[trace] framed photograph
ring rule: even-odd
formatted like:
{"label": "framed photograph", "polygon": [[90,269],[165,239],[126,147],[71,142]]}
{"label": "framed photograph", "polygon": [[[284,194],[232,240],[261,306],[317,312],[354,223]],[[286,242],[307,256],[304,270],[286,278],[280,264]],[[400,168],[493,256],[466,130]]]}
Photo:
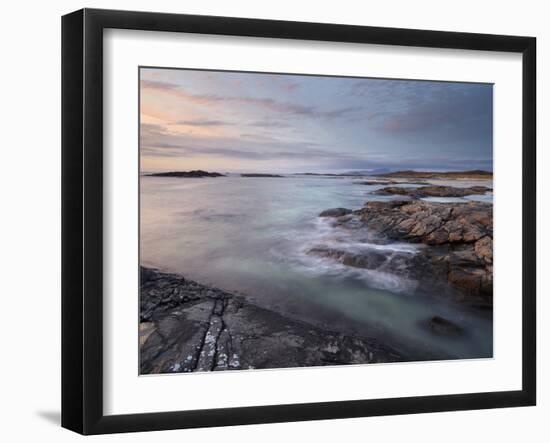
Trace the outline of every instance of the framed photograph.
{"label": "framed photograph", "polygon": [[84,9],[62,17],[62,241],[62,426],[83,434],[93,434],[536,405],[536,385],[535,38],[217,17]]}

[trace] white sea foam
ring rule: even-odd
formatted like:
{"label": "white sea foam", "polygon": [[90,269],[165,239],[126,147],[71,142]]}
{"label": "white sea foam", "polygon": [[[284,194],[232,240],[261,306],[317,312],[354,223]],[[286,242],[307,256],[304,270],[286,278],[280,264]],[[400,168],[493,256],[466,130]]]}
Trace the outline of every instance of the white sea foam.
{"label": "white sea foam", "polygon": [[383,272],[383,265],[378,269],[368,269],[348,266],[343,264],[337,258],[323,257],[310,252],[315,249],[332,250],[357,255],[368,255],[370,251],[373,253],[386,252],[389,260],[395,254],[416,254],[424,246],[399,242],[390,242],[386,243],[374,242],[364,226],[359,229],[349,229],[338,226],[336,219],[320,217],[309,224],[306,229],[297,230],[292,233],[294,241],[291,250],[282,251],[275,247],[272,252],[282,261],[291,261],[304,272],[318,276],[325,276],[341,280],[351,279],[362,282],[368,287],[402,293],[413,293],[417,286],[416,282],[390,272]]}

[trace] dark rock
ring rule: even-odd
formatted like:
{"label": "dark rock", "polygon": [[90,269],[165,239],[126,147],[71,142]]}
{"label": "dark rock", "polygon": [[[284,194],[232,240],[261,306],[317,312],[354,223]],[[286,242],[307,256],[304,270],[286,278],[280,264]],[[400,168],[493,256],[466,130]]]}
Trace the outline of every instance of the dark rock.
{"label": "dark rock", "polygon": [[[387,236],[395,240],[406,240],[433,244],[474,242],[486,236],[492,237],[492,204],[478,202],[458,203],[439,203],[420,201],[414,201],[406,202],[400,201],[398,202],[368,202],[363,209],[356,211],[369,229],[382,232]],[[485,248],[485,253],[489,253],[489,248]]]}
{"label": "dark rock", "polygon": [[458,325],[442,317],[438,316],[434,316],[429,320],[428,325],[430,329],[436,333],[446,335],[455,336],[463,334],[465,330]]}
{"label": "dark rock", "polygon": [[480,170],[461,171],[439,172],[430,172],[407,170],[402,171],[397,171],[388,173],[378,174],[381,177],[403,177],[408,178],[412,177],[417,178],[426,178],[431,179],[438,178],[457,179],[461,178],[466,179],[492,179],[493,175],[492,172]]}
{"label": "dark rock", "polygon": [[393,180],[366,180],[364,181],[355,181],[354,184],[365,185],[387,185],[395,184],[399,183]]}
{"label": "dark rock", "polygon": [[158,273],[155,270],[141,266],[140,267],[140,284],[142,285],[149,282],[154,280],[158,277]]}
{"label": "dark rock", "polygon": [[491,204],[479,202],[455,203],[438,203],[421,201],[394,200],[390,201],[370,201],[361,209],[353,212],[349,220],[337,209],[323,212],[339,217],[334,224],[339,227],[359,231],[364,230],[365,243],[379,243],[395,241],[405,241],[424,244],[428,247],[419,248],[416,254],[383,252],[374,249],[357,253],[353,253],[335,249],[319,247],[311,249],[309,253],[336,260],[346,265],[390,272],[422,282],[420,287],[433,286],[434,282],[443,281],[460,292],[460,297],[467,296],[469,301],[481,304],[492,304],[493,217]]}
{"label": "dark rock", "polygon": [[354,184],[369,185],[394,185],[398,184],[419,185],[429,185],[429,183],[425,181],[410,181],[382,180],[367,180],[365,181],[360,181],[354,182]]}
{"label": "dark rock", "polygon": [[339,217],[347,215],[352,213],[353,211],[349,209],[343,208],[333,208],[324,211],[319,214],[320,217]]}
{"label": "dark rock", "polygon": [[392,186],[373,191],[374,194],[383,195],[394,195],[407,196],[413,198],[438,197],[462,197],[470,195],[477,195],[486,193],[492,191],[492,189],[484,186],[474,186],[465,188],[461,188],[449,186],[424,186],[417,188]]}
{"label": "dark rock", "polygon": [[308,251],[308,254],[326,258],[330,258],[338,261],[345,265],[359,268],[370,269],[376,269],[383,265],[388,259],[388,255],[382,252],[374,250],[364,253],[358,254],[330,248],[313,248]]}
{"label": "dark rock", "polygon": [[159,177],[169,177],[190,178],[213,177],[221,177],[225,175],[220,173],[214,172],[209,172],[201,170],[193,170],[191,171],[174,171],[168,172],[154,173],[148,174],[148,176]]}
{"label": "dark rock", "polygon": [[[288,318],[280,314],[249,303],[241,296],[201,285],[174,274],[165,274],[144,267],[142,272],[156,274],[155,278],[150,278],[141,287],[140,303],[142,308],[141,316],[152,319],[140,322],[140,374],[263,368],[275,368],[403,361],[411,359],[372,339],[324,330],[316,326]],[[174,293],[178,294],[179,302],[174,303]]]}

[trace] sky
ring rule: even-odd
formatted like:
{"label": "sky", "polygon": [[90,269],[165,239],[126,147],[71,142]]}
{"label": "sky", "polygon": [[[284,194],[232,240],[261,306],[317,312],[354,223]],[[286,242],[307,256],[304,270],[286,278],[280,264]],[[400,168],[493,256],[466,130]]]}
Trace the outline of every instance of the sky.
{"label": "sky", "polygon": [[201,169],[219,172],[269,172],[273,173],[371,171],[390,169],[443,170],[492,169],[493,85],[466,83],[275,74],[151,68],[140,68],[140,151],[141,169],[145,172]]}

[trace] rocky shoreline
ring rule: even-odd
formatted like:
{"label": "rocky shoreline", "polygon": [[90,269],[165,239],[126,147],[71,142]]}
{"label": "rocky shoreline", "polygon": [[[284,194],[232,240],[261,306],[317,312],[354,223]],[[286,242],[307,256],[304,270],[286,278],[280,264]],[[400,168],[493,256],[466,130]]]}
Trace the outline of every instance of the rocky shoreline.
{"label": "rocky shoreline", "polygon": [[391,186],[382,188],[373,192],[373,194],[382,195],[393,195],[406,196],[417,199],[417,198],[434,197],[462,197],[472,195],[483,195],[489,192],[493,192],[491,188],[484,186],[474,186],[459,188],[451,186],[444,186],[428,185],[430,186],[412,187],[403,187]]}
{"label": "rocky shoreline", "polygon": [[140,348],[140,374],[150,374],[248,369],[300,367],[406,361],[412,359],[370,338],[346,335],[335,331],[327,331],[311,324],[291,319],[279,313],[252,304],[243,296],[203,285],[176,274],[163,273],[151,268],[141,267],[139,344]]}
{"label": "rocky shoreline", "polygon": [[[307,253],[338,261],[346,266],[383,271],[417,282],[419,290],[450,295],[459,300],[480,308],[491,309],[493,301],[493,209],[491,204],[479,202],[449,203],[438,203],[419,200],[393,200],[389,201],[369,201],[359,210],[340,208],[323,211],[319,216],[332,218],[332,227],[363,233],[365,249],[359,252],[333,247],[318,247],[312,249]],[[420,244],[416,253],[379,251],[374,245],[389,244],[396,241]]]}

